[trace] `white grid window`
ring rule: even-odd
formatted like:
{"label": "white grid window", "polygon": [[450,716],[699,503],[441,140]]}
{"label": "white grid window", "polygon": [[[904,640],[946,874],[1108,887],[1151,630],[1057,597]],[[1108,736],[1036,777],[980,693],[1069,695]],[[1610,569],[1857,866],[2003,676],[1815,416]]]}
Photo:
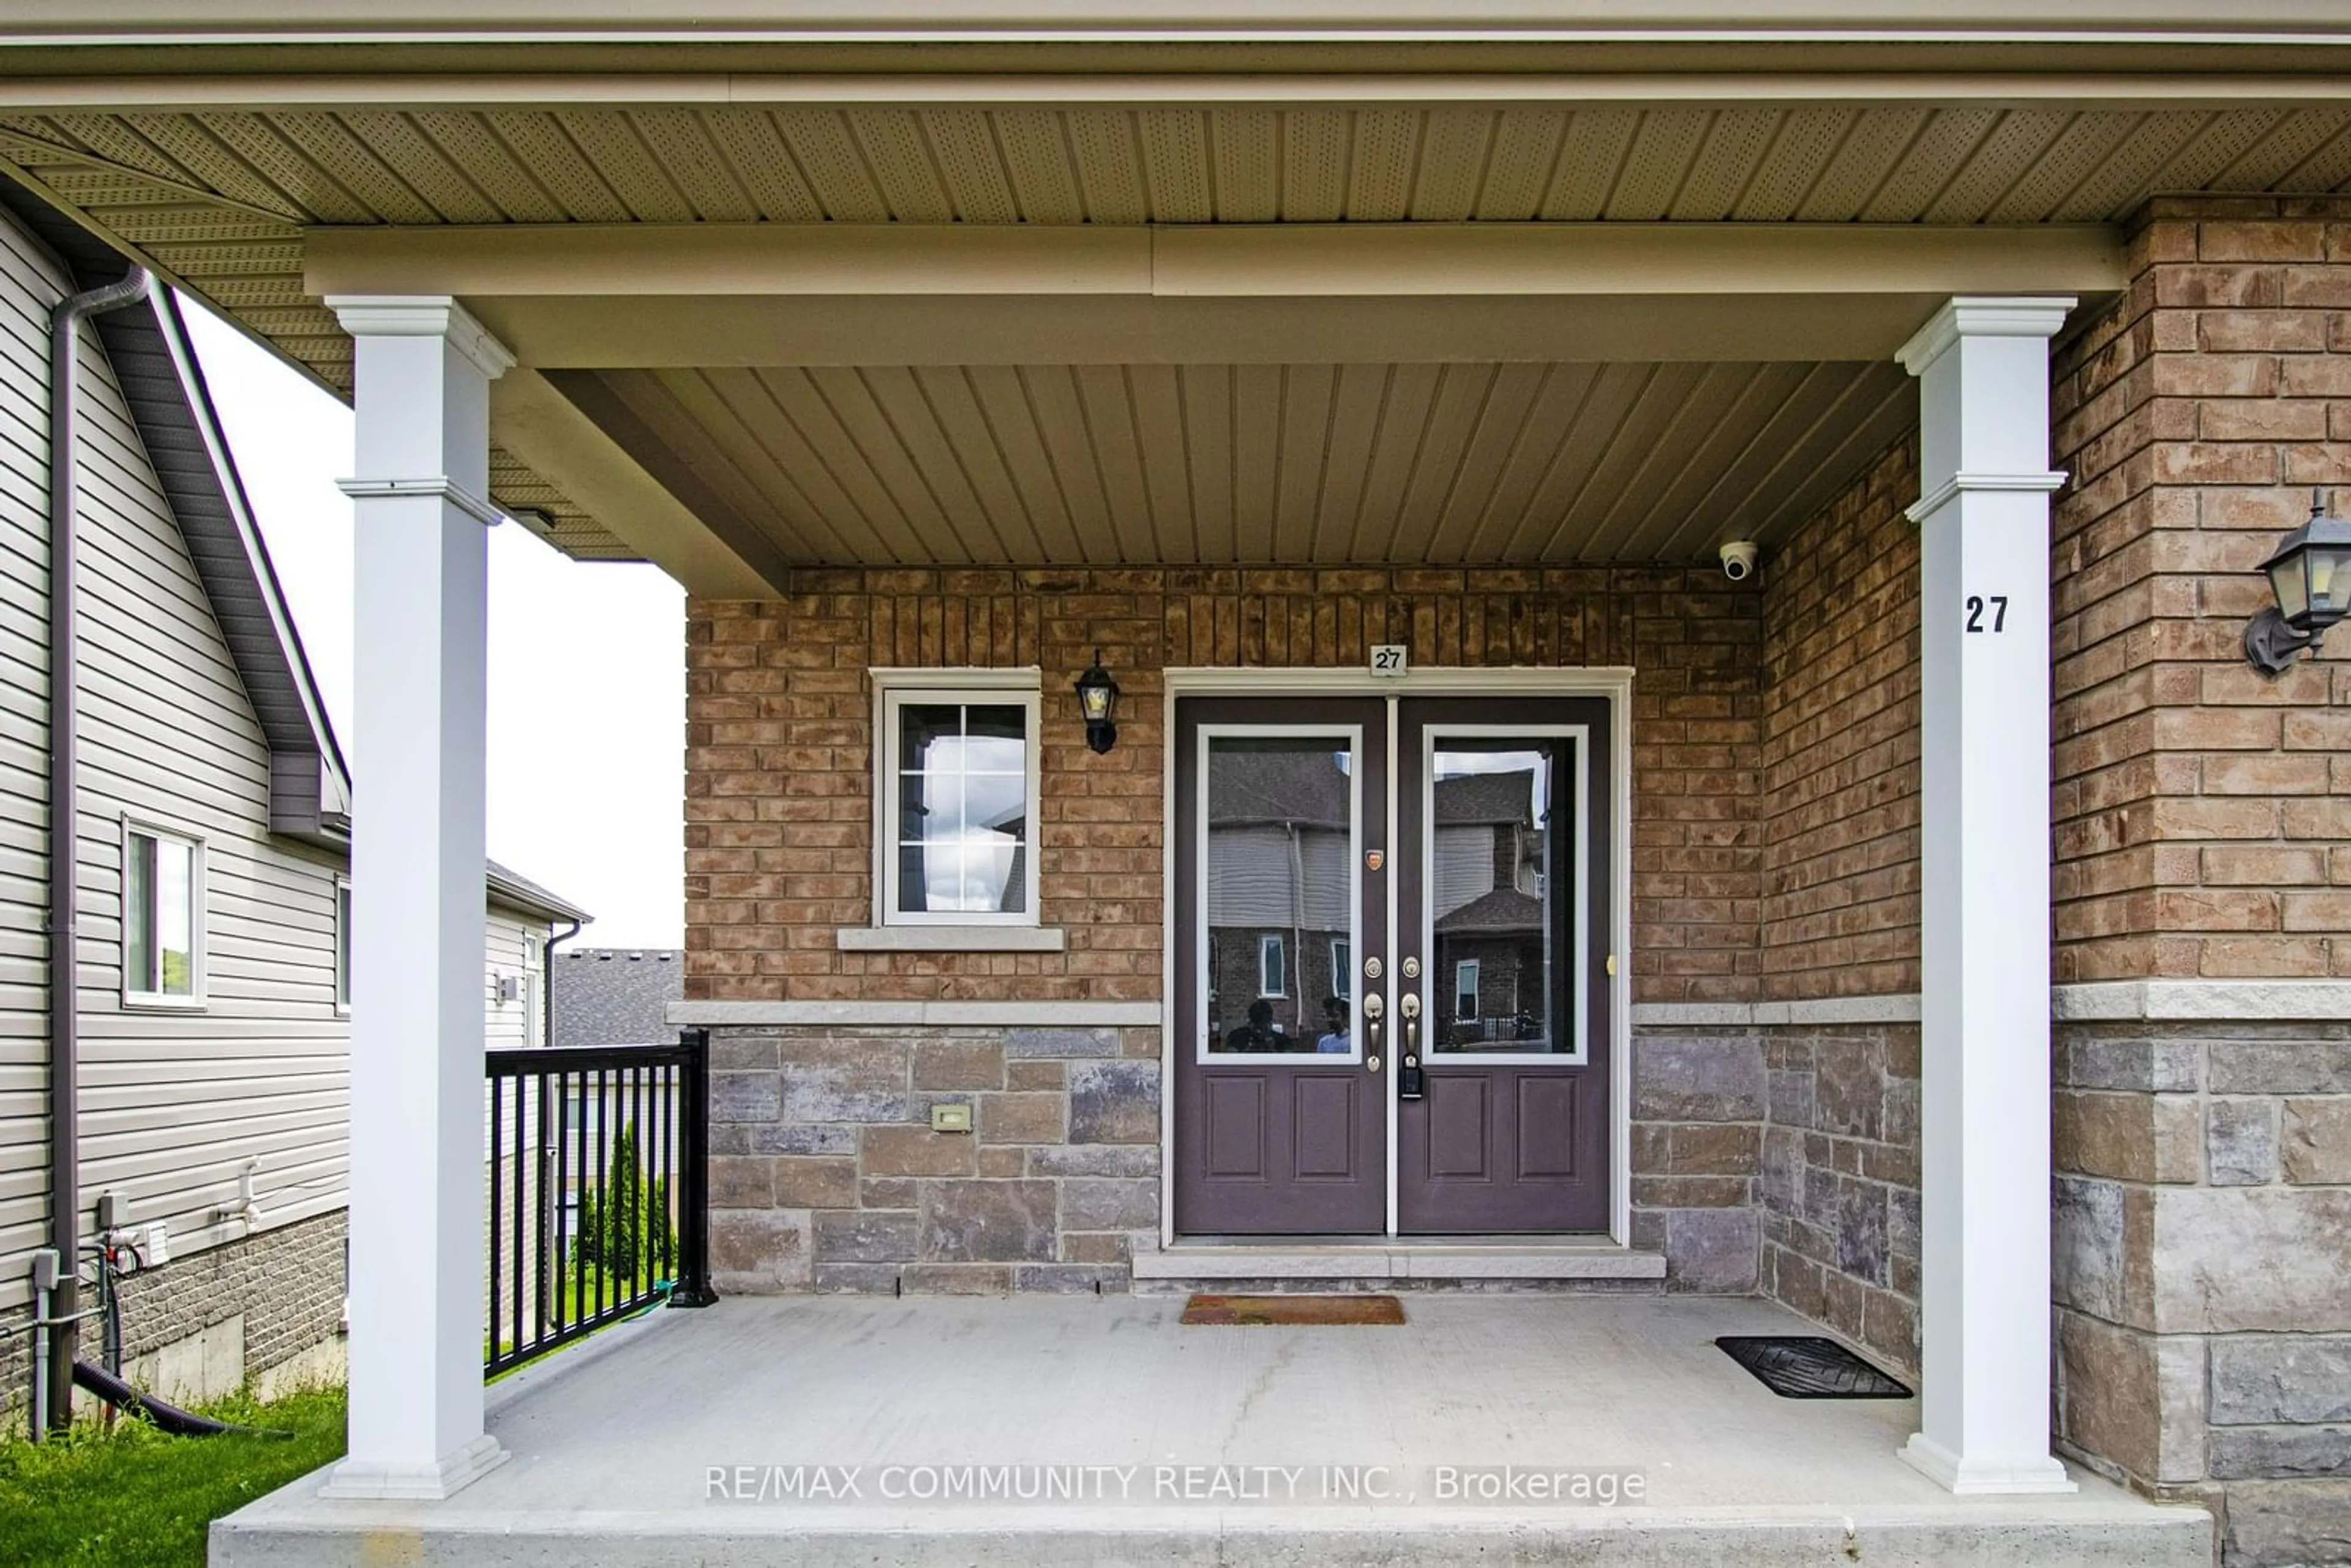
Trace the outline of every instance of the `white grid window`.
{"label": "white grid window", "polygon": [[1264,998],[1288,997],[1287,943],[1281,935],[1267,935],[1259,938],[1259,963],[1260,974],[1259,994]]}
{"label": "white grid window", "polygon": [[883,685],[881,709],[881,774],[877,820],[879,919],[884,925],[1037,925],[1038,695],[1034,672],[1007,672],[1002,685],[981,684],[981,673],[966,671],[954,685]]}

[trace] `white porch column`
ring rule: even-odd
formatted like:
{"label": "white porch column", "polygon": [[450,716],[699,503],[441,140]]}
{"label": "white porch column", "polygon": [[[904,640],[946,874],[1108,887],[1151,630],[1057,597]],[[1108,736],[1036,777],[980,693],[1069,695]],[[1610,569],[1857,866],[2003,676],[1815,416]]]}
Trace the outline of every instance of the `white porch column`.
{"label": "white porch column", "polygon": [[2048,469],[2048,347],[2073,299],[1958,298],[1944,308],[1897,355],[1921,383],[1923,497],[1910,510],[1922,543],[1922,1427],[1902,1451],[1908,1462],[1958,1493],[2073,1490],[2051,1449],[2050,694],[2049,495],[2064,479]]}
{"label": "white porch column", "polygon": [[485,1330],[484,1008],[486,572],[488,382],[514,362],[506,350],[450,298],[329,298],[356,343],[356,477],[341,486],[356,501],[355,726],[350,1155],[350,1449],[324,1492],[332,1497],[436,1499],[449,1495],[506,1458],[484,1428],[482,1360]]}

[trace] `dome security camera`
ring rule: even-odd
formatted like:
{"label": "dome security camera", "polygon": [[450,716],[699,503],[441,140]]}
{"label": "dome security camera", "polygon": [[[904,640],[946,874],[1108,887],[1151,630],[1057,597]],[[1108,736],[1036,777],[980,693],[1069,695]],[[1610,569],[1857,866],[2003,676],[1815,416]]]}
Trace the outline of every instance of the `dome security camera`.
{"label": "dome security camera", "polygon": [[1759,561],[1760,547],[1750,539],[1727,542],[1719,547],[1719,555],[1722,570],[1727,579],[1734,582],[1745,581],[1754,574]]}

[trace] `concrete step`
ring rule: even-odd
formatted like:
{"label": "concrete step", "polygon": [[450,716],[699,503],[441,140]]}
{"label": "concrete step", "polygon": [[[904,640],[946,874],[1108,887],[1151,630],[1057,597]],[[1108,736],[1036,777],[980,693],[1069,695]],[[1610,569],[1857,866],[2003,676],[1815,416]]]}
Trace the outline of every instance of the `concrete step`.
{"label": "concrete step", "polygon": [[[998,1563],[1065,1568],[1121,1564],[1288,1568],[1323,1563],[1394,1568],[1479,1562],[1683,1568],[1690,1563],[1735,1563],[1742,1568],[1847,1568],[1855,1562],[1899,1568],[2211,1568],[2211,1519],[2200,1509],[2032,1509],[2011,1503],[1904,1510],[1572,1510],[1511,1517],[1493,1509],[1196,1511],[1180,1515],[1113,1510],[953,1511],[852,1520],[826,1510],[757,1508],[560,1517],[526,1514],[440,1525],[419,1505],[342,1504],[350,1518],[277,1522],[238,1515],[213,1526],[212,1568],[374,1568],[395,1534],[400,1563],[421,1568],[566,1568],[588,1561],[611,1568],[684,1568],[731,1563],[886,1564],[944,1568]],[[398,1518],[370,1529],[363,1511],[397,1507]]]}
{"label": "concrete step", "polygon": [[1138,1292],[1242,1289],[1337,1291],[1442,1290],[1446,1289],[1621,1291],[1659,1289],[1667,1270],[1663,1254],[1619,1247],[1602,1239],[1460,1238],[1457,1239],[1245,1239],[1196,1238],[1134,1256],[1131,1268]]}

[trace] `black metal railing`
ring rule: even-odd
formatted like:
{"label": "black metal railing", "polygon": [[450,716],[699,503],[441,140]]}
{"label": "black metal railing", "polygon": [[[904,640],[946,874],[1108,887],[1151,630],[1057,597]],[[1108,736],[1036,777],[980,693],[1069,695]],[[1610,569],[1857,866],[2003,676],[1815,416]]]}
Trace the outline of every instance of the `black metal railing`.
{"label": "black metal railing", "polygon": [[485,1375],[494,1375],[614,1322],[658,1305],[702,1306],[715,1300],[707,1271],[707,1034],[694,1029],[670,1045],[495,1050],[486,1052],[486,1170],[488,1291]]}

